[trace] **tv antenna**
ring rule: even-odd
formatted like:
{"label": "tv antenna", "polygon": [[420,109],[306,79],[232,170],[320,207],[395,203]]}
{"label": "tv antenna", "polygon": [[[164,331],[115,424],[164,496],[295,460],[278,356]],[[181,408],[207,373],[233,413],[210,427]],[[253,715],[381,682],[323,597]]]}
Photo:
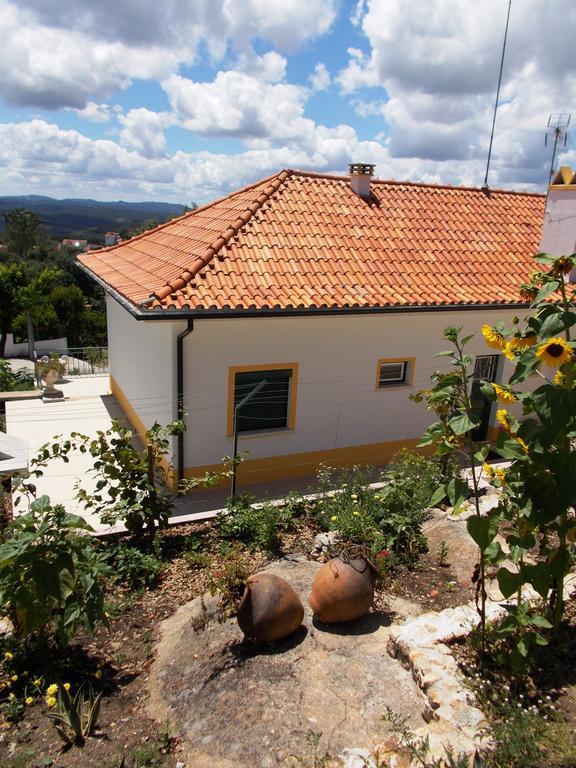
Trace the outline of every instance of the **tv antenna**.
{"label": "tv antenna", "polygon": [[499,99],[502,77],[507,40],[511,6],[512,0],[509,0],[507,14],[502,50],[501,57],[497,90],[494,108],[492,125],[489,146],[485,177],[481,190],[487,193],[489,192],[488,179],[491,157],[497,111],[499,103]]}
{"label": "tv antenna", "polygon": [[571,117],[571,113],[551,113],[548,119],[546,136],[545,137],[545,146],[548,146],[548,142],[553,140],[553,148],[549,174],[548,184],[551,183],[554,172],[554,166],[558,145],[560,144],[565,147],[567,143],[568,134],[567,130],[570,123]]}

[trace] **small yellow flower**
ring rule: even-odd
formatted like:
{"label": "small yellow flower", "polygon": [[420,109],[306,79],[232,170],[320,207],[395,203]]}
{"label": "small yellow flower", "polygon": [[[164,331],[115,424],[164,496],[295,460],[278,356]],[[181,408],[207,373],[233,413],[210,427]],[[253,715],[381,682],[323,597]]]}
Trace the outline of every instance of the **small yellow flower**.
{"label": "small yellow flower", "polygon": [[4,655],[5,660],[9,661],[13,659],[14,657],[13,653],[6,651]]}
{"label": "small yellow flower", "polygon": [[33,697],[31,697],[29,696],[25,698],[25,703],[26,705],[30,705],[32,704],[34,700]]}
{"label": "small yellow flower", "polygon": [[492,480],[494,476],[494,473],[491,466],[488,463],[484,462],[482,466],[485,474],[488,481]]}
{"label": "small yellow flower", "polygon": [[54,696],[58,690],[58,684],[54,683],[49,686],[46,691],[46,694],[50,697]]}
{"label": "small yellow flower", "polygon": [[11,676],[11,680],[14,682],[15,682],[19,679],[17,674],[15,674]]}
{"label": "small yellow flower", "polygon": [[37,678],[33,681],[33,685],[37,687],[40,687],[42,683],[42,680],[38,678]]}
{"label": "small yellow flower", "polygon": [[506,481],[506,471],[500,468],[497,468],[494,470],[494,474],[496,478],[500,483],[501,486],[504,486]]}
{"label": "small yellow flower", "polygon": [[358,511],[354,511],[353,514],[355,516],[359,516],[360,513]]}
{"label": "small yellow flower", "polygon": [[332,522],[335,522],[337,520],[337,516],[336,515],[332,515],[334,516],[330,516],[332,517],[330,518]]}
{"label": "small yellow flower", "polygon": [[94,677],[97,679],[100,679],[102,675],[102,671],[103,670],[99,669],[94,673]]}
{"label": "small yellow flower", "polygon": [[492,385],[496,395],[499,402],[505,404],[510,404],[515,402],[516,398],[513,392],[506,388],[494,383]]}
{"label": "small yellow flower", "polygon": [[509,422],[510,417],[508,411],[505,409],[498,409],[496,413],[496,420],[504,429],[509,430],[510,428],[510,420]]}
{"label": "small yellow flower", "polygon": [[351,494],[351,499],[354,501],[356,501],[358,498],[357,494]]}
{"label": "small yellow flower", "polygon": [[12,692],[11,692],[8,697],[9,701],[14,701],[16,697],[14,693]]}
{"label": "small yellow flower", "polygon": [[481,330],[487,346],[499,350],[503,351],[506,344],[504,336],[492,326],[484,324]]}
{"label": "small yellow flower", "polygon": [[520,445],[525,453],[528,453],[528,447],[524,440],[522,438],[516,437],[516,440]]}
{"label": "small yellow flower", "polygon": [[69,683],[64,683],[63,686],[64,690],[68,692],[69,690],[70,692],[71,684]]}
{"label": "small yellow flower", "polygon": [[561,337],[555,337],[549,339],[538,347],[536,354],[546,365],[554,368],[558,368],[572,358],[572,346]]}
{"label": "small yellow flower", "polygon": [[52,707],[56,705],[57,701],[57,699],[53,696],[47,696],[46,699],[46,703],[48,707]]}

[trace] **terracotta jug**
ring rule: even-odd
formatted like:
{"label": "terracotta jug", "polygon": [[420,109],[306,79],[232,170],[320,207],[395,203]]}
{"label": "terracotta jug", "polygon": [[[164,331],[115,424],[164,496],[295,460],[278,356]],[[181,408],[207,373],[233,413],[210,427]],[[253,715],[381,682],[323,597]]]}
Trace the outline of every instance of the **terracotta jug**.
{"label": "terracotta jug", "polygon": [[334,558],[326,563],[317,574],[313,584],[310,599],[310,604],[317,617],[324,623],[333,623],[350,621],[363,615],[369,611],[373,600],[376,580],[376,572],[373,566],[363,559],[357,559],[345,562],[338,558]]}
{"label": "terracotta jug", "polygon": [[249,578],[245,591],[237,612],[237,620],[241,630],[247,638],[268,642],[278,641],[286,637],[296,630],[302,623],[304,612],[302,604],[297,594],[285,580],[273,573],[260,573]]}

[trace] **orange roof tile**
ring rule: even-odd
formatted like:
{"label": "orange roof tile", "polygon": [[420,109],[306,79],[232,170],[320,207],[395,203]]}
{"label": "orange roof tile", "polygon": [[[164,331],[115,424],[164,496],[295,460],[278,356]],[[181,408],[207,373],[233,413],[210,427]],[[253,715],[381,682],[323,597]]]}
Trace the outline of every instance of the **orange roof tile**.
{"label": "orange roof tile", "polygon": [[479,305],[523,302],[517,290],[534,268],[533,257],[538,248],[545,204],[544,195],[503,191],[484,193],[481,189],[372,180],[372,198],[367,202],[352,191],[348,178],[286,170],[113,247],[79,255],[79,261],[106,285],[140,309],[157,313],[170,308],[196,311],[316,309],[323,308],[380,308],[390,306]]}

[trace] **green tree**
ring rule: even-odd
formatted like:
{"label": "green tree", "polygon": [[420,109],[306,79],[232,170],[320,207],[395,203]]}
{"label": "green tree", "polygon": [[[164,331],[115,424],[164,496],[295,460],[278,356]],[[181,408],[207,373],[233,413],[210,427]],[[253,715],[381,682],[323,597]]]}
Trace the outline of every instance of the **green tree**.
{"label": "green tree", "polygon": [[13,251],[20,259],[27,259],[32,248],[39,244],[43,236],[43,225],[41,217],[35,212],[20,208],[16,208],[3,214],[5,221],[5,226],[3,234],[3,240],[8,249]]}
{"label": "green tree", "polygon": [[27,280],[26,271],[22,265],[18,263],[0,264],[0,357],[4,357],[7,335],[12,329],[13,323],[18,314],[22,311],[22,298],[21,291],[26,286]]}

